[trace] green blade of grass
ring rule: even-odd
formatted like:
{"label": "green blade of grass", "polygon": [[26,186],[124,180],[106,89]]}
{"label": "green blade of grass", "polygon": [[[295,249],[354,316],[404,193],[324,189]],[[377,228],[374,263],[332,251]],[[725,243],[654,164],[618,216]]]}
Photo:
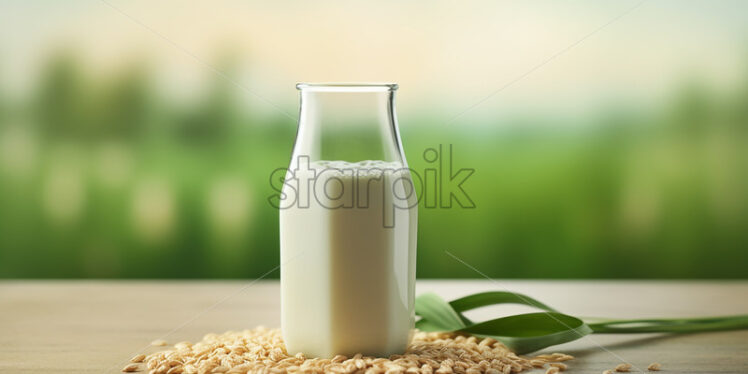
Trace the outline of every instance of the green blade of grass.
{"label": "green blade of grass", "polygon": [[594,331],[581,320],[575,317],[555,312],[541,312],[516,315],[490,320],[461,329],[460,331],[483,337],[491,337],[501,342],[518,354],[523,354],[535,351],[551,346],[579,339]]}
{"label": "green blade of grass", "polygon": [[748,315],[739,315],[737,316],[711,317],[676,319],[639,319],[607,321],[589,324],[595,333],[685,333],[729,330],[748,329]]}
{"label": "green blade of grass", "polygon": [[433,293],[426,293],[416,297],[415,308],[415,312],[426,321],[416,327],[425,331],[451,331],[458,330],[467,326],[467,324],[451,306],[439,296]]}
{"label": "green blade of grass", "polygon": [[486,292],[465,297],[448,303],[436,294],[428,293],[420,295],[416,300],[416,313],[423,318],[416,323],[416,327],[423,331],[453,331],[462,332],[484,337],[491,337],[500,341],[516,352],[525,353],[577,339],[593,331],[582,321],[574,317],[555,312],[535,313],[524,314],[501,318],[473,324],[458,312],[494,304],[511,303],[528,305],[547,310],[553,309],[533,299],[526,296],[508,292]]}
{"label": "green blade of grass", "polygon": [[[436,294],[428,293],[420,295],[416,300],[416,313],[423,318],[416,323],[416,327],[423,331],[461,332],[482,337],[491,337],[501,342],[514,351],[520,354],[528,353],[551,346],[575,340],[592,333],[683,333],[727,330],[748,329],[748,315],[694,318],[611,320],[586,324],[582,319],[560,313],[554,309],[530,297],[517,293],[497,291],[480,293],[467,296],[448,303]],[[478,323],[474,323],[465,317],[461,312],[485,306],[506,303],[527,305],[546,311],[541,313],[532,313],[509,316]]]}
{"label": "green blade of grass", "polygon": [[530,306],[550,312],[558,312],[558,311],[528,296],[519,293],[500,291],[490,291],[469,295],[449,302],[456,312],[461,312],[485,306],[492,305],[509,303],[510,304],[518,304]]}

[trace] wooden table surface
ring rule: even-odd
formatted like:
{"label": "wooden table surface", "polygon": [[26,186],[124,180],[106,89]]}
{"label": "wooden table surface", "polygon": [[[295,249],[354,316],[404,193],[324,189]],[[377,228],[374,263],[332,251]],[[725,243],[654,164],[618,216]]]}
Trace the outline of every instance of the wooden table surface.
{"label": "wooden table surface", "polygon": [[[171,342],[200,340],[205,333],[248,328],[261,324],[270,327],[279,326],[279,286],[277,281],[241,282],[193,281],[0,281],[0,373],[117,373],[130,357],[139,352],[147,353],[156,350],[148,344],[159,337]],[[507,289],[528,294],[562,311],[576,315],[620,318],[702,316],[748,313],[748,282],[636,281],[418,281],[418,292],[434,291],[449,299],[477,291]],[[600,373],[624,360],[644,370],[650,362],[661,362],[665,373],[748,373],[748,330],[684,335],[595,335],[549,349],[574,355],[578,358],[570,362],[570,373]],[[520,306],[483,308],[468,315],[479,319],[527,310]]]}

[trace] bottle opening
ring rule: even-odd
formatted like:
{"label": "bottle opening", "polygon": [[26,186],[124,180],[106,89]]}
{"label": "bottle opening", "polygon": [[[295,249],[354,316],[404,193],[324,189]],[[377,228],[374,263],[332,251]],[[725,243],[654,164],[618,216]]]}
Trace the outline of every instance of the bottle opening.
{"label": "bottle opening", "polygon": [[298,90],[305,91],[332,92],[377,92],[394,91],[398,89],[398,85],[394,83],[299,83],[295,86]]}

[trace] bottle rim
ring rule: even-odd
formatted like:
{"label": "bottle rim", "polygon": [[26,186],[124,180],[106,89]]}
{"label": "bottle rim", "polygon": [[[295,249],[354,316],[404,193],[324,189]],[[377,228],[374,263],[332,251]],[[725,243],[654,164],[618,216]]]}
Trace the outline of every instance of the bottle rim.
{"label": "bottle rim", "polygon": [[398,89],[398,84],[394,83],[297,83],[296,88],[301,91],[333,92],[379,92],[394,91]]}

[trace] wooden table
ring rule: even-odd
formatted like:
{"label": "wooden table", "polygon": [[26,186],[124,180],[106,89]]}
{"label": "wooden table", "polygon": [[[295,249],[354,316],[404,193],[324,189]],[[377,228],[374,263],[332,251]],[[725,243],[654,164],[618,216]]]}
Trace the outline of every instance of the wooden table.
{"label": "wooden table", "polygon": [[[0,286],[0,373],[116,373],[135,353],[154,351],[149,342],[160,337],[172,343],[183,340],[198,341],[205,333],[244,329],[258,325],[279,326],[279,284],[275,281],[237,282],[200,281],[1,281]],[[418,281],[418,292],[434,291],[449,299],[469,293],[485,290],[507,289],[528,294],[561,310],[574,315],[629,318],[694,316],[748,313],[748,282],[721,282],[581,281]],[[596,335],[550,349],[575,355],[577,359],[570,362],[570,373],[600,373],[625,360],[644,370],[653,361],[662,362],[664,373],[748,373],[748,330],[687,335]],[[520,306],[499,308],[488,307],[472,312],[471,317],[480,318],[527,310]]]}

